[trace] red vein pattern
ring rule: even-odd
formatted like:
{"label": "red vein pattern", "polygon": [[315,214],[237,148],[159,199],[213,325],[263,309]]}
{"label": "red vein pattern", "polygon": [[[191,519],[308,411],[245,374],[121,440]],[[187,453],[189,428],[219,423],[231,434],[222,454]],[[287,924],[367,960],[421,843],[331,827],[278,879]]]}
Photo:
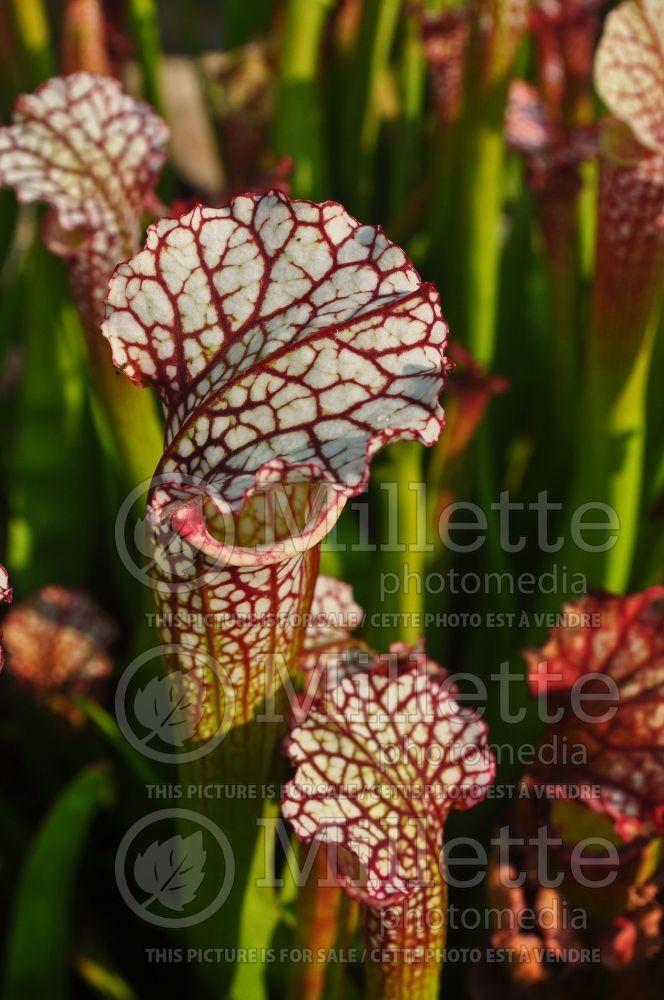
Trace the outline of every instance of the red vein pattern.
{"label": "red vein pattern", "polygon": [[8,669],[19,682],[40,695],[94,694],[99,691],[99,683],[112,674],[112,662],[107,649],[115,635],[115,627],[92,599],[82,592],[58,586],[47,586],[13,608],[5,619],[5,644],[8,655]]}
{"label": "red vein pattern", "polygon": [[[586,764],[556,765],[555,779],[564,784],[600,785],[602,795],[586,799],[592,808],[609,816],[623,839],[664,832],[664,587],[659,586],[627,598],[594,593],[564,607],[565,613],[580,616],[574,624],[556,626],[542,648],[525,653],[529,666],[531,691],[536,695],[546,695],[550,710],[563,709],[565,713],[553,730],[570,745],[579,744],[587,748]],[[605,675],[617,684],[618,700],[606,699],[607,684],[598,680],[585,681],[582,693],[604,695],[604,700],[581,704],[591,721],[586,721],[571,709],[570,693],[574,683],[590,674]]]}
{"label": "red vein pattern", "polygon": [[505,124],[506,130],[506,139],[510,147],[526,156],[545,156],[561,142],[561,130],[549,113],[541,96],[536,87],[524,80],[515,80],[510,84]]}
{"label": "red vein pattern", "polygon": [[583,160],[594,157],[598,151],[597,129],[593,126],[565,127],[550,113],[544,100],[537,88],[522,80],[514,80],[510,86],[505,121],[507,143],[526,158],[530,172],[530,181],[536,190],[541,190],[557,180],[556,174],[564,170],[576,168]]}
{"label": "red vein pattern", "polygon": [[595,342],[605,346],[607,363],[619,369],[631,361],[660,302],[663,288],[664,254],[664,5],[661,0],[628,1],[609,14],[595,60],[595,86],[615,117],[603,127],[598,236],[591,325]]}
{"label": "red vein pattern", "polygon": [[[13,596],[13,592],[10,586],[7,571],[0,563],[0,602],[11,603]],[[4,653],[1,643],[0,646],[0,670],[4,664]],[[2,632],[0,632],[0,641],[2,638]]]}
{"label": "red vein pattern", "polygon": [[[505,125],[507,143],[524,157],[527,183],[534,192],[539,226],[543,240],[553,295],[554,322],[563,331],[571,330],[574,321],[573,276],[578,268],[578,197],[582,187],[580,169],[581,161],[597,156],[597,132],[593,114],[592,69],[601,0],[538,0],[530,8],[529,21],[536,52],[536,88],[522,79],[510,83]],[[568,368],[569,339],[564,334],[556,341],[557,363]]]}
{"label": "red vein pattern", "polygon": [[610,346],[612,363],[619,365],[640,341],[640,337],[662,295],[664,268],[664,155],[649,154],[633,140],[625,128],[616,124],[606,126],[603,138],[603,154],[601,158],[597,250],[592,309],[592,334]]}
{"label": "red vein pattern", "polygon": [[[156,386],[166,409],[166,445],[151,494],[150,513],[157,530],[173,528],[188,551],[157,558],[171,579],[159,588],[170,610],[187,610],[198,621],[209,611],[223,619],[224,632],[195,625],[179,639],[192,646],[206,642],[229,676],[238,697],[238,721],[247,721],[259,701],[273,693],[275,655],[296,670],[317,569],[317,544],[334,523],[347,499],[366,488],[369,460],[386,442],[404,437],[433,445],[444,420],[438,401],[448,367],[445,355],[447,332],[435,288],[422,283],[408,258],[377,229],[361,225],[336,204],[293,201],[278,191],[264,196],[243,195],[222,209],[197,208],[177,220],[165,219],[150,227],[144,252],[117,268],[109,287],[107,318],[102,329],[111,344],[115,363],[135,384]],[[192,564],[200,587],[190,585]]]}
{"label": "red vein pattern", "polygon": [[420,20],[423,46],[430,74],[437,111],[442,124],[449,124],[458,118],[465,100],[469,63],[474,62],[473,75],[478,77],[482,85],[490,87],[503,81],[512,67],[526,28],[528,7],[528,0],[468,0],[468,2],[439,11],[429,11],[421,4],[415,8]]}
{"label": "red vein pattern", "polygon": [[444,671],[416,650],[410,664],[407,650],[399,647],[398,669],[385,672],[386,658],[377,657],[375,670],[348,674],[311,709],[306,719],[291,731],[285,748],[297,771],[283,792],[282,811],[300,839],[326,844],[330,867],[341,887],[364,906],[365,931],[373,978],[380,981],[380,996],[429,996],[437,977],[444,936],[445,885],[441,867],[444,823],[452,807],[469,808],[483,798],[494,776],[494,760],[487,742],[487,728],[473,711],[458,706]]}
{"label": "red vein pattern", "polygon": [[444,124],[455,121],[462,110],[464,95],[464,87],[469,36],[469,22],[467,9],[462,6],[434,12],[423,9],[417,10],[420,18],[424,52],[431,80],[436,109],[441,120]]}
{"label": "red vein pattern", "polygon": [[332,578],[323,576],[318,578],[311,608],[309,623],[306,630],[300,664],[304,682],[304,694],[291,705],[291,726],[304,720],[313,701],[324,696],[325,691],[335,688],[342,677],[358,670],[366,670],[375,665],[376,656],[363,641],[352,634],[361,626],[365,611],[354,601],[351,586]]}
{"label": "red vein pattern", "polygon": [[317,580],[310,612],[310,619],[305,636],[304,649],[306,653],[313,653],[339,643],[345,643],[353,632],[361,626],[364,615],[363,609],[354,601],[352,589],[348,584],[331,577],[319,576]]}
{"label": "red vein pattern", "polygon": [[[369,668],[371,654],[365,645],[351,634],[362,624],[364,610],[354,601],[351,586],[330,577],[318,576],[300,664],[304,685],[304,694],[291,704],[290,725],[295,726],[306,718],[312,701],[328,688],[334,687],[340,678],[352,669],[357,655],[361,651],[365,669]],[[302,946],[311,948],[313,953],[328,954],[339,938],[339,922],[343,893],[335,883],[330,869],[325,845],[318,844],[305,886],[298,893],[296,917]],[[304,970],[300,982],[303,997],[320,997],[323,991],[326,965],[324,961],[313,963]],[[301,847],[303,858],[309,854],[309,848]],[[344,921],[346,927],[352,922],[347,914]]]}
{"label": "red vein pattern", "polygon": [[484,80],[489,86],[505,80],[517,56],[527,25],[529,0],[471,0],[471,9],[476,19],[480,60],[479,69]]}
{"label": "red vein pattern", "polygon": [[640,143],[651,151],[664,153],[664,0],[628,0],[609,13],[595,60],[595,82],[598,93],[616,118],[629,126]]}
{"label": "red vein pattern", "polygon": [[558,120],[570,123],[588,119],[588,104],[591,99],[593,64],[601,9],[604,0],[538,0],[530,9],[530,25],[537,48],[537,74],[538,84],[548,109]]}
{"label": "red vein pattern", "polygon": [[568,127],[559,114],[553,114],[540,91],[526,81],[516,80],[510,84],[505,121],[506,140],[509,146],[524,157],[528,183],[536,195],[540,226],[549,259],[554,268],[568,268],[577,224],[576,201],[581,188],[579,166],[586,159],[594,158],[598,151],[597,128],[593,126]]}
{"label": "red vein pattern", "polygon": [[21,203],[43,202],[52,208],[45,222],[45,237],[51,251],[69,260],[73,290],[88,330],[97,331],[103,317],[103,301],[109,276],[118,262],[137,251],[141,218],[166,158],[167,126],[147,105],[125,94],[117,80],[84,72],[49,79],[31,95],[21,95],[15,105],[14,124],[0,129],[0,186],[14,187]]}

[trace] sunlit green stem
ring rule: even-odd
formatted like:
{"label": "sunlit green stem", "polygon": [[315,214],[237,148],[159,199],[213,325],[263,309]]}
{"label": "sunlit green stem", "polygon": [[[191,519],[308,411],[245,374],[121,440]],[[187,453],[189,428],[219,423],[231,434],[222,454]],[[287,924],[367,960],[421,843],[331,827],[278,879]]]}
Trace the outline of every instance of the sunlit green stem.
{"label": "sunlit green stem", "polygon": [[[277,926],[284,916],[278,894],[278,885],[274,868],[275,855],[276,825],[279,821],[280,809],[278,801],[266,802],[258,836],[242,908],[240,936],[240,948],[257,949],[258,955],[266,955],[272,943]],[[243,962],[238,964],[232,988],[232,996],[236,998],[250,997],[254,1000],[267,1000],[269,995],[267,979],[267,963],[259,958],[256,962]]]}
{"label": "sunlit green stem", "polygon": [[648,423],[650,438],[648,448],[650,458],[644,500],[644,512],[645,522],[638,553],[635,559],[630,589],[638,590],[664,580],[664,397],[658,389],[660,373],[664,367],[664,324],[661,319],[653,351],[649,392],[649,404]]}
{"label": "sunlit green stem", "polygon": [[[478,95],[472,100],[459,143],[463,166],[460,196],[461,214],[459,218],[465,230],[461,241],[462,297],[460,316],[462,330],[474,358],[491,372],[495,360],[499,270],[501,247],[501,218],[505,151],[503,133],[504,89],[500,86],[484,96]],[[491,428],[481,427],[475,446],[477,485],[483,507],[488,516],[490,504],[496,500],[495,476],[492,463]],[[498,537],[494,519],[489,519],[488,546],[492,569],[502,573],[507,569],[506,558]],[[501,610],[507,610],[509,595],[501,595]]]}
{"label": "sunlit green stem", "polygon": [[[89,311],[96,318],[89,325],[87,341],[95,407],[94,414],[100,440],[125,487],[132,488],[151,478],[163,450],[163,423],[157,409],[156,401],[151,390],[139,390],[113,368],[110,346],[98,329],[103,317],[93,301]],[[70,71],[85,70],[92,72],[104,72],[105,51],[102,38],[95,38],[94,32],[100,28],[93,18],[91,23],[79,22],[64,27],[82,32],[78,40],[72,36],[69,53]],[[135,20],[137,33],[143,32],[146,49],[141,45],[145,60],[146,95],[149,79],[156,87],[159,59],[158,26],[150,20],[155,13],[151,2],[134,0],[130,10]],[[128,258],[133,248],[129,246],[124,250]],[[86,28],[93,36],[86,39]],[[147,68],[148,62],[152,68],[150,77]]]}
{"label": "sunlit green stem", "polygon": [[[342,902],[345,897],[341,889],[334,885],[326,855],[326,849],[322,844],[314,847],[316,855],[306,884],[299,889],[296,906],[295,936],[294,945],[296,949],[307,949],[314,956],[311,962],[296,962],[291,965],[288,996],[290,1000],[320,1000],[324,996],[329,964],[324,956],[329,955],[338,939]],[[300,844],[299,849],[301,870],[307,862],[312,846]]]}
{"label": "sunlit green stem", "polygon": [[[439,165],[434,194],[431,228],[433,263],[443,284],[444,295],[450,302],[449,317],[456,329],[456,335],[466,343],[477,360],[490,370],[494,361],[505,164],[504,118],[508,85],[518,46],[517,27],[510,24],[508,5],[501,0],[494,4],[495,22],[490,32],[486,32],[481,9],[471,6],[470,37],[465,66],[463,109],[458,119],[448,125],[439,157],[453,159],[449,166]],[[453,255],[443,243],[451,228],[457,235]]]}
{"label": "sunlit green stem", "polygon": [[[163,450],[163,426],[152,391],[138,390],[114,369],[109,345],[94,325],[88,332],[88,346],[95,407],[94,414],[100,439],[112,464],[116,466],[119,481],[127,488],[132,488],[151,478]],[[145,78],[146,95],[156,106],[159,64],[158,26],[156,22],[156,12],[151,0],[133,0],[130,9],[139,44]],[[69,55],[69,71],[82,70],[104,72],[106,55],[102,38],[94,38],[94,32],[100,29],[93,16],[91,24],[80,21],[64,26],[72,32],[79,31],[79,38],[71,37]]]}
{"label": "sunlit green stem", "polygon": [[94,394],[99,405],[95,416],[102,440],[112,442],[111,460],[118,465],[118,474],[126,487],[132,488],[151,478],[163,452],[163,426],[152,391],[137,388],[113,368],[109,345],[99,332],[88,337],[91,374]]}
{"label": "sunlit green stem", "polygon": [[597,228],[598,175],[599,171],[597,163],[592,159],[582,164],[580,170],[582,181],[582,187],[579,199],[579,225],[581,266],[584,279],[589,279],[592,273],[596,250]]}
{"label": "sunlit green stem", "polygon": [[[446,922],[443,916],[447,905],[447,888],[443,874],[437,867],[430,874],[428,884],[417,889],[403,902],[382,910],[363,908],[364,937],[367,953],[366,963],[368,995],[371,1000],[438,1000],[442,967],[442,956],[446,938]],[[421,953],[419,960],[415,957],[416,951]]]}
{"label": "sunlit green stem", "polygon": [[662,519],[662,499],[660,498],[657,508],[653,515],[654,524],[649,524],[644,536],[637,556],[634,561],[630,590],[640,590],[664,581],[664,533]]}
{"label": "sunlit green stem", "polygon": [[282,44],[278,105],[276,119],[276,138],[277,152],[292,157],[296,166],[292,185],[293,195],[319,200],[325,197],[327,190],[324,141],[317,83],[322,35],[333,0],[288,0]]}
{"label": "sunlit green stem", "polygon": [[426,70],[420,28],[415,15],[411,13],[406,17],[405,36],[402,44],[400,82],[401,86],[401,117],[394,154],[391,201],[393,215],[398,213],[402,207],[404,202],[412,193],[420,151],[420,132],[426,85]]}
{"label": "sunlit green stem", "polygon": [[384,84],[403,0],[366,0],[352,72],[353,85],[348,92],[347,123],[347,147],[344,186],[351,209],[360,212],[366,207],[373,191],[374,163],[381,122],[380,90]]}
{"label": "sunlit green stem", "polygon": [[[212,658],[217,668],[205,678],[206,705],[210,706],[201,740],[222,733],[223,740],[212,752],[181,766],[181,784],[202,789],[196,809],[221,831],[232,854],[233,871],[224,905],[205,920],[190,927],[189,939],[194,948],[223,947],[230,949],[228,963],[218,967],[201,967],[200,974],[217,995],[225,996],[237,971],[237,960],[231,957],[246,932],[247,904],[257,911],[274,906],[273,888],[252,883],[256,846],[267,835],[260,821],[276,796],[277,748],[287,729],[292,689],[290,681],[297,673],[304,633],[301,623],[310,610],[318,567],[318,550],[314,547],[278,565],[270,583],[266,585],[259,558],[255,566],[239,568],[231,565],[208,573],[214,582],[212,593],[203,587],[195,594],[200,606],[210,609],[215,587],[235,587],[234,595],[243,592],[251,599],[260,586],[270,597],[269,611],[263,611],[262,625],[249,630],[242,616],[228,619],[223,626],[209,624],[196,649]],[[223,885],[231,863],[227,857],[209,860],[207,872],[212,884]],[[174,669],[191,669],[188,656],[166,660]],[[279,584],[285,581],[293,588],[288,599],[279,593]],[[182,597],[178,593],[169,607],[180,608]],[[211,799],[205,792],[206,785],[219,790]]]}
{"label": "sunlit green stem", "polygon": [[138,57],[143,78],[143,96],[160,114],[164,115],[164,106],[162,94],[162,57],[158,11],[156,0],[128,0],[128,12],[133,33],[137,46]]}
{"label": "sunlit green stem", "polygon": [[48,20],[44,3],[40,0],[10,0],[10,11],[16,40],[25,60],[28,85],[32,88],[54,74],[54,61]]}
{"label": "sunlit green stem", "polygon": [[612,539],[598,538],[594,545],[605,543],[610,546],[604,551],[588,551],[587,540],[580,544],[571,537],[563,560],[571,571],[585,573],[589,587],[602,587],[618,593],[623,592],[629,583],[641,512],[644,455],[647,424],[646,405],[648,377],[658,313],[658,309],[651,318],[632,363],[624,366],[612,364],[601,344],[595,344],[591,352],[585,402],[585,415],[580,434],[577,478],[571,509],[576,512],[583,504],[605,503],[613,514],[598,518],[596,505],[586,521],[599,520],[605,523],[608,516],[616,516],[618,528]]}
{"label": "sunlit green stem", "polygon": [[376,637],[378,647],[387,649],[389,643],[396,640],[413,645],[424,633],[424,587],[427,558],[433,546],[427,536],[427,517],[423,465],[423,448],[418,442],[403,442],[392,446],[387,451],[385,461],[377,468],[375,478],[378,485],[382,527],[380,551],[380,586],[384,585],[388,599],[379,605],[379,594],[376,595],[376,608],[389,615]]}
{"label": "sunlit green stem", "polygon": [[[231,851],[234,870],[229,893],[222,907],[206,920],[192,926],[187,933],[190,945],[198,949],[225,947],[230,957],[239,946],[246,923],[248,899],[256,913],[263,909],[267,919],[274,906],[274,890],[268,886],[261,888],[251,883],[252,873],[257,872],[256,853],[262,843],[268,843],[268,829],[260,824],[268,805],[265,792],[273,777],[272,766],[279,738],[283,735],[284,724],[254,720],[231,731],[218,749],[199,760],[179,767],[182,786],[201,789],[201,798],[193,797],[194,807],[222,832]],[[241,973],[232,957],[220,965],[201,964],[200,976],[213,997],[239,996],[231,987],[237,975],[246,981],[247,973]],[[210,856],[205,874],[212,884],[222,885],[228,874],[225,858]],[[220,793],[210,799],[204,791],[212,786]],[[286,708],[283,691],[279,700],[285,714]]]}
{"label": "sunlit green stem", "polygon": [[464,199],[465,233],[463,244],[465,248],[464,317],[468,343],[473,357],[490,370],[494,361],[501,230],[501,212],[503,185],[504,145],[502,117],[503,107],[499,95],[491,95],[477,104],[467,124],[463,142],[464,160],[464,180],[462,194]]}
{"label": "sunlit green stem", "polygon": [[[454,161],[448,166],[443,159],[439,166],[432,213],[432,263],[442,285],[444,299],[448,304],[448,317],[456,336],[467,344],[475,359],[491,371],[495,360],[505,156],[503,121],[507,79],[484,85],[480,77],[487,67],[473,64],[466,77],[466,101],[462,118],[449,126],[441,157],[449,152]],[[481,429],[475,448],[475,468],[479,495],[489,523],[488,548],[491,568],[499,573],[507,569],[495,522],[489,515],[489,506],[496,498],[490,428]],[[444,244],[442,235],[451,230],[459,233],[459,243],[453,255]],[[501,598],[507,605],[510,599],[506,596]]]}
{"label": "sunlit green stem", "polygon": [[[562,475],[567,476],[566,462],[572,445],[572,437],[578,425],[579,373],[581,369],[580,330],[581,307],[579,278],[583,237],[580,233],[581,211],[580,200],[573,197],[562,199],[557,193],[545,190],[537,194],[538,215],[548,274],[550,320],[547,352],[552,381],[553,399],[551,408],[541,414],[547,422],[554,418],[558,430],[559,452],[558,456]],[[546,459],[551,468],[551,455]]]}
{"label": "sunlit green stem", "polygon": [[74,583],[84,575],[92,541],[93,468],[92,451],[95,441],[89,430],[85,347],[78,317],[70,301],[61,264],[48,254],[38,240],[29,251],[20,280],[23,296],[20,317],[23,351],[23,370],[17,398],[17,423],[8,451],[9,479],[8,561],[12,568],[14,586],[19,596],[52,582]]}

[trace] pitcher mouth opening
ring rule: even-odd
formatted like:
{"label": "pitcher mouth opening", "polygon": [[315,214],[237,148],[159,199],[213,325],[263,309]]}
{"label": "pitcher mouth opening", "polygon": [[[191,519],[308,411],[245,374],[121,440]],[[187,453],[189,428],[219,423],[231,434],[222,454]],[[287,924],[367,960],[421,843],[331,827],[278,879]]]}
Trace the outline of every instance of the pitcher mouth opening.
{"label": "pitcher mouth opening", "polygon": [[[239,511],[233,511],[208,484],[204,487],[187,484],[178,487],[183,493],[189,492],[191,497],[175,500],[168,498],[168,485],[161,486],[149,506],[149,517],[157,524],[170,524],[171,528],[193,547],[218,565],[252,567],[273,565],[299,556],[320,543],[335,525],[347,501],[347,497],[339,491],[327,485],[307,482],[308,492],[306,504],[309,509],[304,525],[300,526],[293,517],[271,540],[248,545],[237,542],[238,522],[246,511],[246,506]],[[210,525],[208,513],[220,515],[216,532]],[[280,486],[272,486],[264,495],[275,492]],[[259,494],[254,493],[249,495],[249,502]]]}

